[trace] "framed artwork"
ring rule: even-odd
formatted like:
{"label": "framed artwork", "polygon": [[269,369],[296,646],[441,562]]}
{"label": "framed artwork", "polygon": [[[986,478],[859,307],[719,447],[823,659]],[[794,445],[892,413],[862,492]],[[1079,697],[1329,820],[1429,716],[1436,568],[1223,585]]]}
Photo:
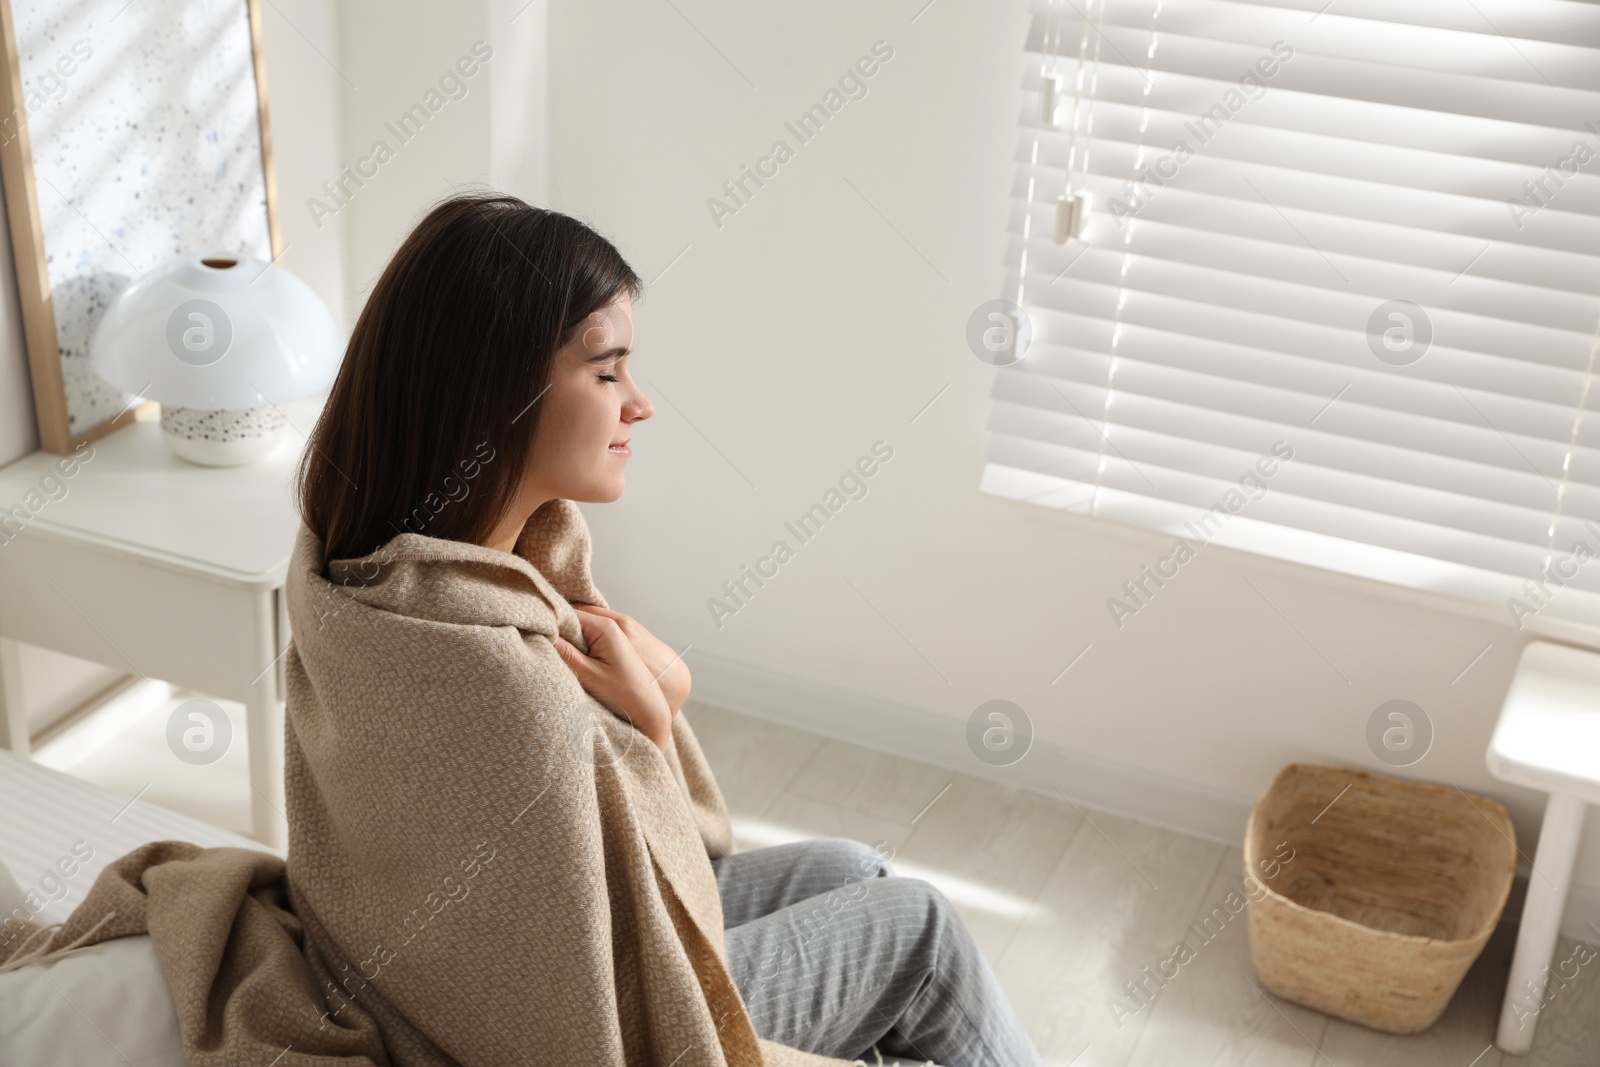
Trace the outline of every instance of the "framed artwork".
{"label": "framed artwork", "polygon": [[0,0],[0,177],[12,245],[41,445],[47,452],[66,453],[135,419],[145,404],[100,379],[90,367],[88,347],[96,325],[118,292],[178,256],[217,249],[274,262],[281,255],[258,0]]}

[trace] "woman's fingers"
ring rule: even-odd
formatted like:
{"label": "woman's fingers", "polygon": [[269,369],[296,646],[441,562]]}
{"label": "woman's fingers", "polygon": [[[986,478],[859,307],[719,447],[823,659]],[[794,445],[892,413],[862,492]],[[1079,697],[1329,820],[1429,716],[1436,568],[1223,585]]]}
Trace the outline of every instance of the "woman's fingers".
{"label": "woman's fingers", "polygon": [[594,620],[607,620],[615,624],[620,632],[636,642],[636,633],[642,629],[635,620],[625,614],[595,605],[575,601],[572,605],[581,625],[585,619]]}
{"label": "woman's fingers", "polygon": [[648,668],[612,619],[579,612],[579,623],[589,650],[587,655],[558,635],[552,638],[552,646],[572,670],[585,691],[614,713],[630,721],[664,751],[670,742],[670,728],[675,709],[669,707],[658,685],[652,680]]}
{"label": "woman's fingers", "polygon": [[574,603],[581,626],[585,619],[591,620],[608,619],[618,627],[618,640],[625,638],[649,670],[675,716],[685,702],[690,692],[691,681],[688,669],[680,654],[650,633],[638,620],[624,614],[594,605]]}
{"label": "woman's fingers", "polygon": [[580,629],[589,648],[588,656],[608,662],[615,662],[618,642],[621,635],[620,629],[615,621],[608,618],[580,611],[576,613]]}
{"label": "woman's fingers", "polygon": [[[575,614],[588,642],[598,640],[590,635],[604,633],[597,644],[591,643],[591,655],[614,662],[617,658],[604,652],[607,642],[631,646],[631,650],[648,671],[666,701],[672,715],[676,715],[686,701],[691,687],[690,673],[680,654],[654,636],[634,618],[597,605],[574,602]],[[606,623],[615,628],[614,633],[606,628]]]}
{"label": "woman's fingers", "polygon": [[560,636],[555,636],[551,642],[559,657],[582,678],[585,672],[590,669],[588,659],[573,645]]}

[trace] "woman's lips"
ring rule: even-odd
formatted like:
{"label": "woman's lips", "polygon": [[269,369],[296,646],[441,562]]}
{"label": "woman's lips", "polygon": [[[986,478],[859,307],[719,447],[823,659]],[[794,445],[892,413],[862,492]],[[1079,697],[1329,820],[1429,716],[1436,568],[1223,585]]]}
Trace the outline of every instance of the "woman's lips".
{"label": "woman's lips", "polygon": [[631,455],[631,450],[627,444],[624,443],[619,445],[613,445],[609,446],[608,451],[615,455],[627,456]]}

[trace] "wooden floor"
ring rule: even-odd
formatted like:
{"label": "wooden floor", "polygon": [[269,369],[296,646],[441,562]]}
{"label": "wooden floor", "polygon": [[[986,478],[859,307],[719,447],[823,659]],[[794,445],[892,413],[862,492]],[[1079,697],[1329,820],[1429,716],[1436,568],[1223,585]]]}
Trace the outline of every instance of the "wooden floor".
{"label": "wooden floor", "polygon": [[[890,847],[896,873],[930,880],[954,903],[989,960],[1048,1066],[1073,1067],[1594,1067],[1600,1063],[1600,958],[1591,963],[1541,1012],[1534,1051],[1526,1058],[1504,1056],[1492,1043],[1516,928],[1502,924],[1437,1025],[1419,1036],[1400,1038],[1375,1032],[1290,1004],[1262,991],[1250,961],[1245,913],[1205,944],[1191,934],[1194,957],[1140,1009],[1122,987],[1172,953],[1188,926],[1240,889],[1243,874],[1240,850],[884,753],[880,753],[691,701],[685,709],[726,796],[740,850],[806,837],[841,836]],[[1562,941],[1557,958],[1567,959],[1573,943]]]}

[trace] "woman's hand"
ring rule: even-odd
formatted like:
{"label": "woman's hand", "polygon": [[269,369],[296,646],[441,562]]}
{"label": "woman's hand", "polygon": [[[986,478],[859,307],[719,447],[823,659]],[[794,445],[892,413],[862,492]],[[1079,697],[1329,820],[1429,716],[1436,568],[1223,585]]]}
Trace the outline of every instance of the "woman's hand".
{"label": "woman's hand", "polygon": [[558,635],[551,640],[556,652],[574,672],[584,689],[610,711],[630,722],[643,733],[665,754],[672,741],[671,728],[675,709],[671,708],[650,670],[616,621],[601,614],[579,611],[577,617],[589,651],[587,655]]}
{"label": "woman's hand", "polygon": [[681,656],[654,636],[634,618],[607,608],[583,603],[576,603],[572,605],[580,614],[587,613],[610,619],[616,623],[655,678],[674,716],[678,713],[688,697],[691,683],[689,671]]}

